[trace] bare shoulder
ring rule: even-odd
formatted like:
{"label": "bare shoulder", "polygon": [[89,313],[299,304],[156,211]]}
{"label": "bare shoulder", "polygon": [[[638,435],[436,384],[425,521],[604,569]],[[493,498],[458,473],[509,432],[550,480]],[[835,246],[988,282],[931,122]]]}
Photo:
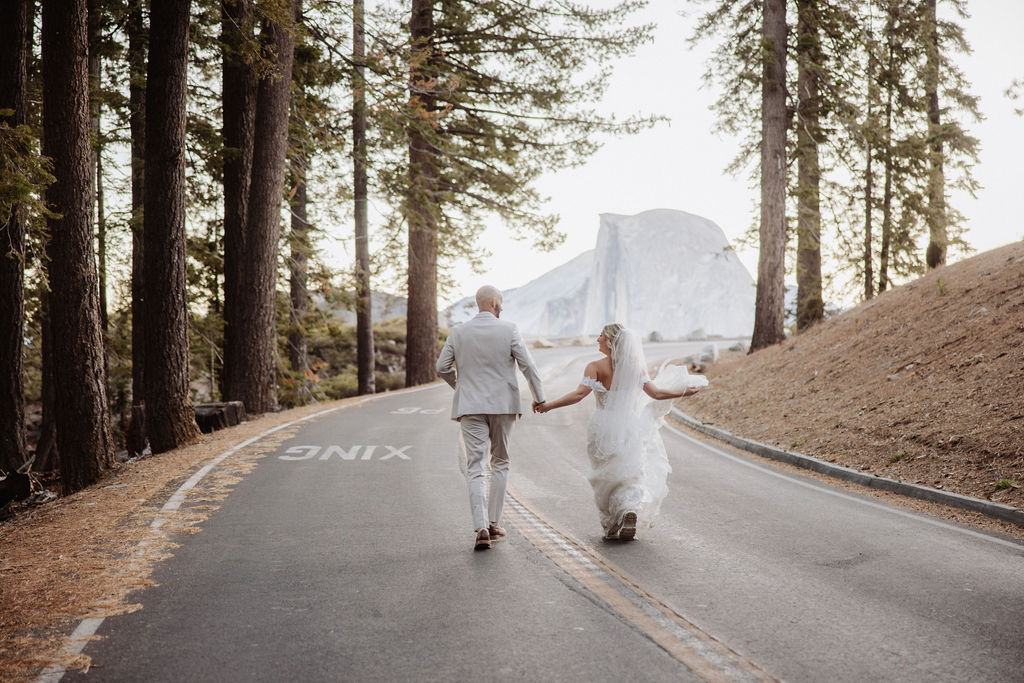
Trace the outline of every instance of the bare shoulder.
{"label": "bare shoulder", "polygon": [[604,385],[612,373],[612,366],[609,357],[602,357],[601,359],[590,362],[586,367],[585,371],[585,375],[599,381]]}

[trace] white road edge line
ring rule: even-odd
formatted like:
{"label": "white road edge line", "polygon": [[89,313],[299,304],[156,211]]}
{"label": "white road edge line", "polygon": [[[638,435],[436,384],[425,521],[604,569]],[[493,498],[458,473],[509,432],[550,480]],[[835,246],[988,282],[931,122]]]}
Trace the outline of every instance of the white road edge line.
{"label": "white road edge line", "polygon": [[750,468],[810,489],[897,515],[985,540],[1019,551],[1024,550],[1021,544],[926,516],[855,496],[830,488],[827,484],[811,483],[793,476],[731,454],[681,431],[666,422],[665,428],[677,435],[718,455]]}
{"label": "white road edge line", "polygon": [[[322,410],[274,427],[241,442],[216,457],[197,471],[173,493],[148,526],[152,529],[159,529],[168,521],[165,515],[178,509],[184,501],[187,492],[193,488],[211,471],[228,457],[243,448],[279,430],[334,412],[353,405],[348,404]],[[70,658],[81,653],[104,621],[105,617],[88,617],[83,619],[68,637],[68,641],[61,653],[61,659]],[[35,683],[58,683],[68,670],[58,663],[52,663],[38,675]],[[412,393],[433,388],[441,384],[430,384],[423,386],[380,393],[369,396],[359,401],[359,405],[391,395]],[[148,544],[148,540],[141,540],[136,546],[133,555],[137,555]]]}

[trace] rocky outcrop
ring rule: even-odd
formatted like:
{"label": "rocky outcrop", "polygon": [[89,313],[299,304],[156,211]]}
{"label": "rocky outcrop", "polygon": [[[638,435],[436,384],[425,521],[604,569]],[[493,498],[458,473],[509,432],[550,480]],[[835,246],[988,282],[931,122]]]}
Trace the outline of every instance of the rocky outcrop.
{"label": "rocky outcrop", "polygon": [[[597,335],[604,324],[617,320],[645,336],[668,339],[749,336],[752,331],[755,291],[753,279],[734,253],[721,228],[707,219],[677,210],[657,209],[631,216],[602,214],[596,247],[522,287],[505,291],[503,316],[516,322],[526,336],[567,337],[585,334]],[[476,313],[472,300],[466,299],[446,311],[448,324],[458,324]]]}

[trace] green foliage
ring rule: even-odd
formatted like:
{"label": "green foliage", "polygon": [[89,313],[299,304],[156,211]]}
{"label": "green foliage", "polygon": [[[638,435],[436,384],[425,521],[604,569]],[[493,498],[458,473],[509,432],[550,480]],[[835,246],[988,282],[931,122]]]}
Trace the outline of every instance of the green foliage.
{"label": "green foliage", "polygon": [[[822,259],[835,263],[832,285],[839,293],[864,289],[866,248],[876,276],[883,267],[889,280],[917,275],[924,271],[924,245],[929,208],[927,196],[930,131],[924,90],[927,34],[922,3],[905,0],[813,2],[822,40],[820,62],[815,65],[820,87],[819,127],[815,136],[821,156]],[[720,93],[713,107],[717,117],[716,131],[741,138],[739,150],[727,170],[757,183],[760,173],[761,3],[732,0],[715,0],[700,18],[690,42],[716,41],[704,79]],[[939,21],[941,135],[948,188],[960,188],[972,193],[977,187],[971,171],[977,161],[978,141],[967,132],[964,121],[978,120],[977,102],[954,58],[970,51],[957,20]],[[787,88],[790,101],[790,164],[795,160],[797,126],[804,125],[797,114],[797,49],[800,39],[791,2]],[[950,247],[969,250],[962,237],[962,215],[947,205]],[[795,200],[800,194],[796,173],[789,173],[790,231],[795,223]],[[965,3],[961,0],[946,1],[956,17],[963,19]],[[742,242],[752,245],[757,243],[757,226],[753,224]],[[873,230],[869,245],[865,228],[869,211]],[[889,201],[884,200],[887,177]]]}
{"label": "green foliage", "polygon": [[898,452],[889,456],[889,464],[894,464],[898,462],[904,458],[906,454],[903,452]]}
{"label": "green foliage", "polygon": [[[10,218],[15,206],[20,204],[30,218],[30,232],[35,232],[39,236],[43,235],[46,217],[52,215],[46,209],[42,199],[42,194],[46,187],[54,181],[49,160],[41,154],[38,140],[28,125],[9,126],[8,121],[0,120],[0,226],[5,225]],[[12,116],[12,110],[0,110],[0,116]],[[16,258],[24,258],[24,254],[17,254]]]}
{"label": "green foliage", "polygon": [[1002,490],[1007,489],[1013,487],[1017,487],[1016,483],[1012,480],[1004,478],[1000,478],[995,482],[995,486],[996,490]]}
{"label": "green foliage", "polygon": [[[438,230],[437,257],[441,290],[446,286],[445,269],[459,258],[478,265],[487,252],[478,242],[487,215],[498,215],[518,239],[530,239],[539,249],[551,249],[565,238],[557,229],[557,216],[546,214],[534,184],[541,174],[580,164],[600,146],[600,136],[628,134],[655,123],[652,117],[634,116],[621,120],[597,114],[593,108],[607,88],[611,64],[651,38],[652,26],[630,26],[630,16],[646,2],[630,0],[599,10],[585,4],[550,0],[514,4],[498,0],[469,3],[441,0],[434,9],[434,39],[430,46],[412,46],[407,38],[389,44],[380,36],[371,52],[369,106],[371,121],[371,161],[378,185],[396,205],[389,228],[387,258],[393,263],[405,258],[404,222],[411,208],[428,213]],[[411,133],[423,135],[437,174],[428,185],[411,185],[407,150]],[[408,72],[413,67],[423,73],[423,83],[410,98]],[[376,21],[397,25],[396,17],[376,16]]]}
{"label": "green foliage", "polygon": [[[308,327],[309,357],[310,374],[304,376],[289,369],[279,373],[279,401],[287,407],[317,400],[344,398],[358,394],[356,326],[341,324],[332,316],[325,315],[320,317],[318,322]],[[375,364],[375,387],[378,392],[405,387],[404,365],[406,328],[404,319],[398,318],[374,324]],[[279,348],[284,356],[286,340],[279,334]]]}
{"label": "green foliage", "polygon": [[[1015,79],[1006,90],[1005,93],[1006,97],[1012,101],[1016,102],[1024,98],[1024,79]],[[1017,115],[1024,117],[1024,107],[1015,107],[1014,110]]]}

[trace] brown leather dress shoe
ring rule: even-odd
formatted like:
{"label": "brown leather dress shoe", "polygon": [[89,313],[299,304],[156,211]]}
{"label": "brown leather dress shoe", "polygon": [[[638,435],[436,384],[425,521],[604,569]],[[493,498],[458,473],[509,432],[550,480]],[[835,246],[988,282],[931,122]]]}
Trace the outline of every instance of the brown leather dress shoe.
{"label": "brown leather dress shoe", "polygon": [[478,530],[474,546],[474,550],[482,550],[491,548],[491,538],[488,529],[484,528]]}
{"label": "brown leather dress shoe", "polygon": [[494,523],[491,523],[488,529],[489,534],[492,539],[499,537],[503,537],[507,535],[506,530],[500,526]]}

